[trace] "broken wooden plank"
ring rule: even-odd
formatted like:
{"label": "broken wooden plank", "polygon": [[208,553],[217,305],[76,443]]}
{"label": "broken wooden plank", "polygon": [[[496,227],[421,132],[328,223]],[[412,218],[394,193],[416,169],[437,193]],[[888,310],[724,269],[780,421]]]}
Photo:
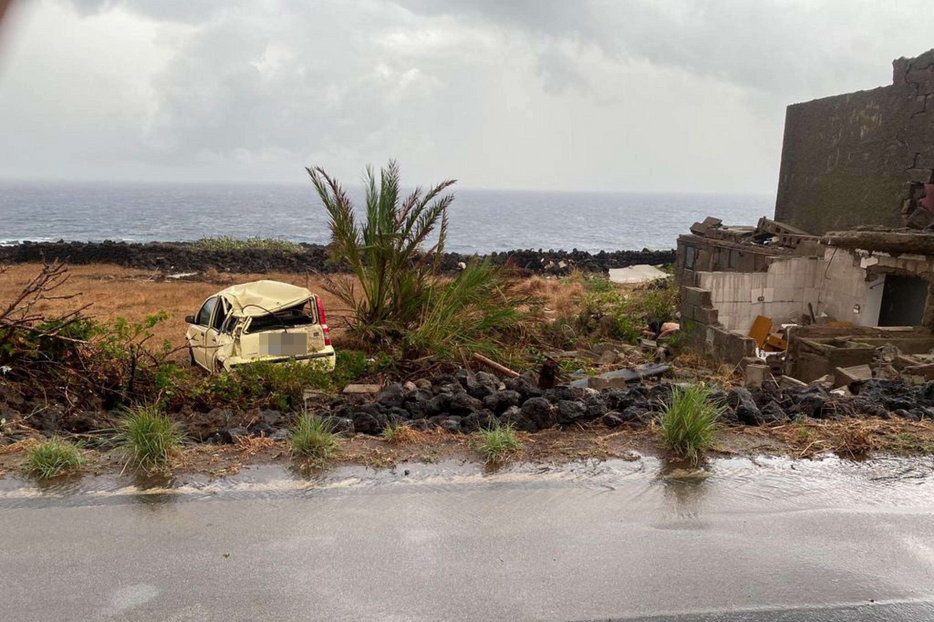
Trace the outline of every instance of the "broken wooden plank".
{"label": "broken wooden plank", "polygon": [[755,319],[749,332],[748,336],[752,338],[758,347],[762,348],[765,343],[767,338],[770,334],[773,322],[770,318],[759,315]]}
{"label": "broken wooden plank", "polygon": [[379,384],[349,384],[343,389],[342,393],[347,394],[376,394],[380,392],[383,386]]}

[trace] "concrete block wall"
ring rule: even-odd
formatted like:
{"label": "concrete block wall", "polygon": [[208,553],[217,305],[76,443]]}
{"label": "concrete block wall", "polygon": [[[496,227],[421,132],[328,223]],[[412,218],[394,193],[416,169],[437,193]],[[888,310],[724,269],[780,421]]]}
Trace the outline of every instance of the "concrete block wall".
{"label": "concrete block wall", "polygon": [[[878,324],[879,314],[886,273],[913,274],[925,279],[934,284],[934,257],[923,255],[903,254],[894,256],[879,252],[852,251],[840,248],[827,248],[823,262],[823,267],[817,277],[816,285],[819,292],[819,302],[815,309],[816,314],[825,313],[839,321],[848,321],[859,326],[874,326]],[[924,325],[930,325],[934,320],[934,306],[925,313]],[[932,298],[929,294],[929,306],[932,306]]]}
{"label": "concrete block wall", "polygon": [[819,296],[815,283],[821,261],[813,258],[797,257],[786,259],[774,260],[765,273],[697,273],[697,286],[710,291],[713,307],[718,310],[719,321],[726,330],[747,334],[756,316],[761,315],[772,318],[776,323],[797,321],[800,315],[807,312],[807,303],[817,304]]}
{"label": "concrete block wall", "polygon": [[866,269],[861,264],[860,258],[856,253],[840,248],[828,248],[815,284],[819,292],[818,303],[815,308],[815,314],[819,316],[824,313],[839,321],[847,321],[857,325],[876,325],[878,318],[878,309],[873,319],[866,311],[867,301],[870,297],[870,287],[873,287],[872,293],[876,293],[881,287],[881,282],[868,282]]}
{"label": "concrete block wall", "polygon": [[697,287],[686,286],[682,288],[681,320],[682,330],[694,347],[712,358],[735,362],[746,356],[752,356],[755,351],[755,344],[748,336],[727,330],[719,321],[719,312],[714,303],[711,291]]}

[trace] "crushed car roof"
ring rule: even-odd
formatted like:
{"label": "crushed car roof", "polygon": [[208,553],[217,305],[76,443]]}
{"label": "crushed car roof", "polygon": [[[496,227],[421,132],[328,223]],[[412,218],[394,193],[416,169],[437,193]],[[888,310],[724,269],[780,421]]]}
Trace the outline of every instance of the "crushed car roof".
{"label": "crushed car roof", "polygon": [[314,296],[308,289],[281,282],[269,280],[262,280],[236,285],[225,289],[217,294],[232,302],[233,314],[253,317],[273,313],[279,310],[301,304]]}

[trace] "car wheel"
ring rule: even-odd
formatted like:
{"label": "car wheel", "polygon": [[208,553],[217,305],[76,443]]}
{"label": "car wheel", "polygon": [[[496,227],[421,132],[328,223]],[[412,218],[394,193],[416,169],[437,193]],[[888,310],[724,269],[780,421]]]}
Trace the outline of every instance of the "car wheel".
{"label": "car wheel", "polygon": [[213,367],[214,367],[214,373],[221,374],[219,373],[224,373],[226,370],[224,366],[219,360],[215,359]]}
{"label": "car wheel", "polygon": [[189,354],[189,362],[191,367],[196,367],[197,365],[193,352],[193,349],[189,346],[188,350]]}

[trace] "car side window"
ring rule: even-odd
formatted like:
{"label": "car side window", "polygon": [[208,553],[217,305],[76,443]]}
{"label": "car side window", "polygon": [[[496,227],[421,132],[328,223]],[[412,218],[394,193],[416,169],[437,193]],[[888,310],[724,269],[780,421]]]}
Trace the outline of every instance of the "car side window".
{"label": "car side window", "polygon": [[210,326],[211,317],[217,302],[217,297],[211,297],[204,303],[197,316],[197,324],[203,326]]}
{"label": "car side window", "polygon": [[219,332],[220,332],[223,325],[228,315],[227,303],[221,298],[217,311],[214,316],[212,327]]}
{"label": "car side window", "polygon": [[232,333],[237,321],[237,317],[232,314],[228,314],[228,317],[221,330],[222,333],[226,334],[230,334]]}

